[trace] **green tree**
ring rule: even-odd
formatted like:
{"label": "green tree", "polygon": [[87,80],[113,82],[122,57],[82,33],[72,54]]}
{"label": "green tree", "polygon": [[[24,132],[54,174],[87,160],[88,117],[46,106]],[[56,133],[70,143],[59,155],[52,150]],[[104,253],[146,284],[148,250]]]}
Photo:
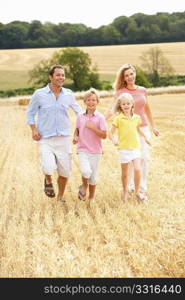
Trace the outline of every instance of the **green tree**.
{"label": "green tree", "polygon": [[140,57],[140,58],[142,62],[142,66],[143,70],[147,73],[150,79],[154,86],[158,86],[160,79],[161,76],[172,76],[174,72],[174,70],[167,58],[164,55],[162,51],[159,47],[152,47],[147,51],[143,52],[143,53]]}
{"label": "green tree", "polygon": [[112,25],[108,25],[106,26],[102,26],[102,36],[103,44],[108,45],[110,45],[120,43],[121,37],[121,35],[119,31]]}
{"label": "green tree", "polygon": [[57,50],[49,60],[43,60],[36,66],[31,70],[30,75],[31,81],[37,86],[42,86],[48,83],[48,72],[51,67],[56,64],[62,64],[65,68],[66,74],[66,78],[72,81],[74,90],[86,90],[92,86],[95,88],[101,88],[101,83],[99,79],[99,74],[95,70],[91,70],[91,60],[89,55],[78,48],[74,48],[70,47],[72,48],[67,48],[63,50],[58,51]]}

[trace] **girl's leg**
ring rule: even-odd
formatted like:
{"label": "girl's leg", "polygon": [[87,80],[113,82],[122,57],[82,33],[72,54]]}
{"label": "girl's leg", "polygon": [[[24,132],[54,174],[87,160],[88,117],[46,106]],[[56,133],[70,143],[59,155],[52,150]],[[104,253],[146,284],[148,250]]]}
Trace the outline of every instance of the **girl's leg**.
{"label": "girl's leg", "polygon": [[135,193],[137,198],[139,201],[143,201],[144,200],[144,196],[140,193],[141,175],[141,159],[139,158],[137,158],[133,160],[134,174],[135,189]]}
{"label": "girl's leg", "polygon": [[128,196],[127,186],[128,184],[128,171],[129,163],[121,163],[121,167],[122,173],[121,177],[123,190],[121,197],[121,200],[126,201]]}
{"label": "girl's leg", "polygon": [[135,192],[137,194],[139,192],[141,180],[141,159],[139,158],[137,158],[132,161],[134,169],[134,176]]}
{"label": "girl's leg", "polygon": [[134,191],[134,171],[132,162],[129,163],[128,172],[128,192],[131,193]]}

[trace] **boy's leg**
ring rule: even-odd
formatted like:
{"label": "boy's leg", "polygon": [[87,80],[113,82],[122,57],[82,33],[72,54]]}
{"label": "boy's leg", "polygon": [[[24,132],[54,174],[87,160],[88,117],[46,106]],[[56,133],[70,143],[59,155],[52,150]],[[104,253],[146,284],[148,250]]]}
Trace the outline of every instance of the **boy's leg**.
{"label": "boy's leg", "polygon": [[88,183],[89,179],[82,176],[82,189],[83,193],[86,193],[88,187]]}
{"label": "boy's leg", "polygon": [[99,165],[101,157],[101,154],[89,154],[89,161],[91,168],[92,172],[91,176],[89,180],[89,201],[94,201],[95,196],[95,192],[96,186],[98,175]]}
{"label": "boy's leg", "polygon": [[96,185],[89,184],[89,200],[90,202],[94,200],[95,194]]}
{"label": "boy's leg", "polygon": [[121,196],[121,200],[126,201],[128,196],[128,173],[129,163],[121,163],[121,172],[122,170],[121,177],[123,191]]}
{"label": "boy's leg", "polygon": [[78,157],[80,166],[80,170],[82,175],[82,185],[80,185],[79,190],[78,196],[81,200],[85,200],[87,189],[88,188],[89,178],[91,177],[92,171],[89,161],[89,158],[87,153],[81,152],[79,154],[78,152]]}

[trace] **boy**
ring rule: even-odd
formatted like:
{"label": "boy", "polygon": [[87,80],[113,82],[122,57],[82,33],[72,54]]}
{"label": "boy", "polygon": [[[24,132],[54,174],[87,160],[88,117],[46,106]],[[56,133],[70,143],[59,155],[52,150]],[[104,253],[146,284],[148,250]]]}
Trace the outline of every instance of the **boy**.
{"label": "boy", "polygon": [[76,122],[76,128],[74,134],[73,144],[77,143],[77,150],[82,178],[82,185],[80,185],[78,193],[78,198],[85,201],[87,189],[89,188],[89,198],[88,196],[89,203],[94,200],[96,184],[97,180],[98,168],[102,152],[102,146],[101,139],[105,139],[107,135],[106,130],[106,125],[104,116],[96,110],[96,108],[99,102],[99,95],[95,89],[92,88],[86,92],[84,98],[84,103],[86,106],[86,111],[78,116]]}

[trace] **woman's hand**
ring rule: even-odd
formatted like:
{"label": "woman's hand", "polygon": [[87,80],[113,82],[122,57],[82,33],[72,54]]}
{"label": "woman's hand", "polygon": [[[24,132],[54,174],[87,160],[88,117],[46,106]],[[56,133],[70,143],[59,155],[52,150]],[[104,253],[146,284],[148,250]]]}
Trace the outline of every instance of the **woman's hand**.
{"label": "woman's hand", "polygon": [[159,136],[159,132],[157,128],[152,128],[152,130],[155,136]]}

